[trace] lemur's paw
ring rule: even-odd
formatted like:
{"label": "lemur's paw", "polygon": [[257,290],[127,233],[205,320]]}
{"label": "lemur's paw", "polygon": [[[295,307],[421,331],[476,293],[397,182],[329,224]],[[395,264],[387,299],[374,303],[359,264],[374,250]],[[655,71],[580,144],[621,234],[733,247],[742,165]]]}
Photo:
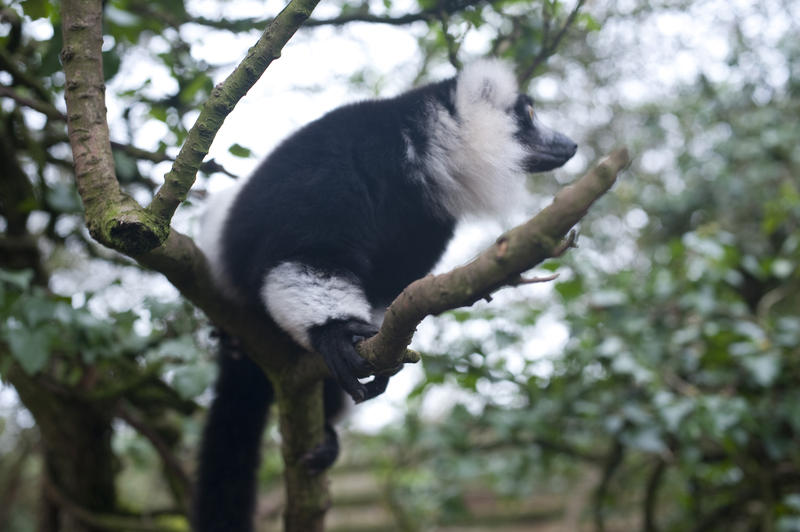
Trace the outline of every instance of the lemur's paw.
{"label": "lemur's paw", "polygon": [[323,442],[318,445],[303,455],[300,460],[301,465],[306,468],[310,475],[315,476],[320,474],[332,466],[338,456],[340,448],[336,431],[331,424],[326,422],[325,427],[325,436]]}
{"label": "lemur's paw", "polygon": [[357,378],[370,375],[374,368],[369,362],[358,354],[355,348],[355,343],[366,337],[374,335],[377,329],[374,325],[355,319],[346,320],[330,320],[323,325],[315,327],[311,330],[312,345],[323,357],[329,369],[341,387],[358,403],[370,398],[371,391],[363,384]]}

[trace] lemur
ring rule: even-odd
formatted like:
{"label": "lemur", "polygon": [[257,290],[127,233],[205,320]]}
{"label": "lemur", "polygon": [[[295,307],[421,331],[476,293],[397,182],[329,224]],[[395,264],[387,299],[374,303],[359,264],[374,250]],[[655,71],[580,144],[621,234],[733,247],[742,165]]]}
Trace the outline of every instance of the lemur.
{"label": "lemur", "polygon": [[[308,469],[319,472],[332,464],[340,450],[331,421],[344,406],[343,390],[358,403],[384,392],[388,376],[364,384],[355,377],[368,368],[353,346],[378,331],[386,306],[412,281],[427,274],[441,256],[459,220],[471,214],[498,214],[523,192],[526,174],[559,168],[573,156],[578,145],[563,134],[547,129],[537,119],[531,98],[520,92],[511,66],[491,58],[468,65],[456,77],[419,87],[392,98],[363,101],[339,107],[305,126],[284,140],[243,183],[212,201],[200,240],[219,288],[240,305],[264,308],[277,325],[304,349],[321,354],[333,377],[325,381],[326,442],[306,457]],[[222,341],[219,375],[201,449],[198,486],[194,506],[194,527],[201,532],[239,532],[252,530],[252,513],[260,442],[273,392],[270,382],[247,356],[230,357],[230,341]]]}

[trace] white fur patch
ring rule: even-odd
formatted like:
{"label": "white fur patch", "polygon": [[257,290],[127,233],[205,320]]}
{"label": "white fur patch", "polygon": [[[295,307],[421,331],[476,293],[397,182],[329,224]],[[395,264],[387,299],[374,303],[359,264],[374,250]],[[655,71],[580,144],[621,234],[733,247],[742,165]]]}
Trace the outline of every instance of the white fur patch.
{"label": "white fur patch", "polygon": [[457,118],[452,117],[442,106],[433,103],[429,112],[431,141],[424,163],[426,171],[432,176],[440,190],[438,200],[456,218],[472,214],[501,214],[519,203],[520,198],[525,197],[525,172],[523,166],[526,150],[514,136],[517,127],[511,109],[518,95],[518,87],[511,68],[499,60],[483,60],[466,67],[457,78],[455,96]]}
{"label": "white fur patch", "polygon": [[357,318],[370,323],[372,316],[372,310],[363,293],[361,288],[348,279],[330,274],[296,262],[284,262],[270,270],[265,277],[261,294],[267,310],[279,326],[291,336],[298,344],[307,349],[312,349],[309,333],[309,329],[333,319]]}
{"label": "white fur patch", "polygon": [[498,109],[506,109],[515,103],[519,88],[512,68],[506,63],[497,59],[483,59],[466,66],[458,75],[456,93],[456,105],[459,110],[473,105],[479,102],[484,102]]}
{"label": "white fur patch", "polygon": [[241,179],[235,185],[216,193],[211,196],[206,206],[201,225],[200,231],[196,238],[196,242],[207,258],[211,272],[217,285],[228,293],[233,300],[237,297],[231,282],[224,273],[222,255],[222,233],[232,205],[245,181]]}

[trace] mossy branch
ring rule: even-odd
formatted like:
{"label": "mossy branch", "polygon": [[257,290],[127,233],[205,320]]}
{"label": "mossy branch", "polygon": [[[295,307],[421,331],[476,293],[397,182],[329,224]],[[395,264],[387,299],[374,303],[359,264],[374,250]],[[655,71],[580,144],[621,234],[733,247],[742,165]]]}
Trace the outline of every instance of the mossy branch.
{"label": "mossy branch", "polygon": [[122,194],[116,179],[106,115],[104,78],[102,68],[102,2],[86,0],[65,0],[62,5],[62,14],[64,45],[61,58],[66,78],[65,95],[68,110],[67,117],[68,133],[72,149],[78,189],[84,204],[87,226],[93,237],[101,243],[132,255],[158,245],[167,236],[168,228],[158,226],[153,218],[147,215],[133,199]]}
{"label": "mossy branch", "polygon": [[239,100],[259,78],[295,32],[310,15],[319,0],[294,0],[273,20],[242,62],[226,80],[214,89],[159,191],[146,209],[121,191],[116,178],[106,115],[104,78],[102,68],[102,3],[90,0],[63,0],[62,15],[64,46],[61,56],[66,79],[67,122],[79,193],[83,201],[87,226],[93,237],[100,243],[133,257],[137,257],[163,244],[170,234],[170,220],[180,202],[184,200],[219,128]]}

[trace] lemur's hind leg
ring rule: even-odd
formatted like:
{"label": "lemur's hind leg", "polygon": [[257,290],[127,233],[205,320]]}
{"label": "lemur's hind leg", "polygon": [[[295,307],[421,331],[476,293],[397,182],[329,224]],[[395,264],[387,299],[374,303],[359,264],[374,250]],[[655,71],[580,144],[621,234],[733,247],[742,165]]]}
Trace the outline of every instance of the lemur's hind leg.
{"label": "lemur's hind leg", "polygon": [[338,384],[358,403],[382,392],[385,386],[381,379],[369,387],[359,381],[358,377],[369,373],[370,364],[357,353],[354,344],[377,333],[377,328],[372,322],[372,309],[355,277],[339,272],[333,272],[297,262],[284,262],[270,270],[265,277],[262,293],[263,300],[269,313],[281,328],[291,335],[296,342],[307,349],[320,353]]}

